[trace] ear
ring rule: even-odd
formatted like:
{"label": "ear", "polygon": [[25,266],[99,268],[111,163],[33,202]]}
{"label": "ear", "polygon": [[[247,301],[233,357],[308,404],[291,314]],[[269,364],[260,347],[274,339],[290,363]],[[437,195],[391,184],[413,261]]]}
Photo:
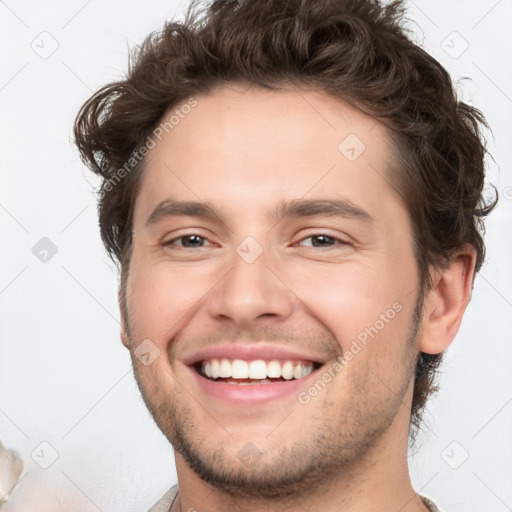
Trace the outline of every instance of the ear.
{"label": "ear", "polygon": [[444,267],[433,271],[433,286],[425,299],[422,324],[422,333],[419,346],[420,351],[429,354],[439,354],[449,347],[459,330],[463,315],[471,297],[476,257],[474,248],[468,245],[453,256]]}
{"label": "ear", "polygon": [[120,313],[120,334],[121,340],[124,346],[130,351],[130,346],[128,333],[127,326],[127,320],[125,317],[125,298],[124,298],[121,290],[119,290],[118,295],[118,301]]}

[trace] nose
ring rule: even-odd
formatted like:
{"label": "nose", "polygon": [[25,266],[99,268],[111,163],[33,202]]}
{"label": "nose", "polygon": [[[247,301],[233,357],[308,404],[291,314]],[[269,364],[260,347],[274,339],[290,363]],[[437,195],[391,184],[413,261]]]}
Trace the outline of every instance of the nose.
{"label": "nose", "polygon": [[275,264],[270,266],[265,251],[255,261],[247,262],[238,254],[234,255],[231,268],[212,291],[210,295],[208,307],[211,317],[224,322],[228,322],[241,329],[254,327],[254,322],[273,320],[283,321],[291,315],[294,305],[294,294],[287,284],[281,279]]}

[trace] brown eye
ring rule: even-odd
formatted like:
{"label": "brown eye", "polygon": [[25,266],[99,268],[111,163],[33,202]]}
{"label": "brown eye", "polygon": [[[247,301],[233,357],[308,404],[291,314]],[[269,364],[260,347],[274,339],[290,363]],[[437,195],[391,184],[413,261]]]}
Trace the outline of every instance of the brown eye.
{"label": "brown eye", "polygon": [[335,245],[337,241],[340,244],[345,244],[347,243],[338,238],[324,234],[318,234],[316,235],[312,235],[305,238],[300,242],[310,239],[312,240],[311,245],[306,246],[313,247],[331,247]]}
{"label": "brown eye", "polygon": [[[166,246],[176,246],[186,248],[199,248],[204,247],[203,243],[207,241],[206,238],[196,234],[187,234],[176,238],[169,241],[164,244]],[[175,244],[176,241],[181,241],[181,244]]]}

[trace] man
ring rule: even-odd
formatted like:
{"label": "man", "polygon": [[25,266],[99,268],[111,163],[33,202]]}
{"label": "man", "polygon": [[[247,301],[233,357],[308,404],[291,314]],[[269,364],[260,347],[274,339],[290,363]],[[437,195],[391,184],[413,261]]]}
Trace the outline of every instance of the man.
{"label": "man", "polygon": [[479,111],[458,101],[445,69],[408,39],[400,25],[404,10],[399,1],[387,5],[359,0],[216,1],[201,8],[193,3],[183,23],[168,23],[161,33],[151,35],[137,52],[126,80],[105,86],[83,106],[75,125],[75,138],[84,161],[103,178],[99,200],[100,229],[108,251],[121,266],[120,299],[123,343],[131,352],[136,380],[156,423],[175,449],[178,482],[151,511],[249,511],[316,510],[354,512],[439,510],[429,499],[414,493],[407,468],[407,446],[419,427],[426,399],[435,388],[434,375],[442,354],[455,337],[485,253],[479,222],[495,206],[482,203],[485,151],[479,128],[486,123]]}

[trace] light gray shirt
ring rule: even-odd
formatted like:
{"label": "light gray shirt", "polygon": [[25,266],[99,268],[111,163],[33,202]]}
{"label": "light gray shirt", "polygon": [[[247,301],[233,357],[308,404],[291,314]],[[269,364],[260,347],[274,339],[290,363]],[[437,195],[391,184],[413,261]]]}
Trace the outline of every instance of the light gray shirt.
{"label": "light gray shirt", "polygon": [[[148,512],[169,512],[169,511],[177,496],[178,492],[178,485],[176,484],[170,489],[166,493]],[[419,496],[428,508],[429,508],[430,512],[440,512],[437,506],[429,499],[423,496]]]}

